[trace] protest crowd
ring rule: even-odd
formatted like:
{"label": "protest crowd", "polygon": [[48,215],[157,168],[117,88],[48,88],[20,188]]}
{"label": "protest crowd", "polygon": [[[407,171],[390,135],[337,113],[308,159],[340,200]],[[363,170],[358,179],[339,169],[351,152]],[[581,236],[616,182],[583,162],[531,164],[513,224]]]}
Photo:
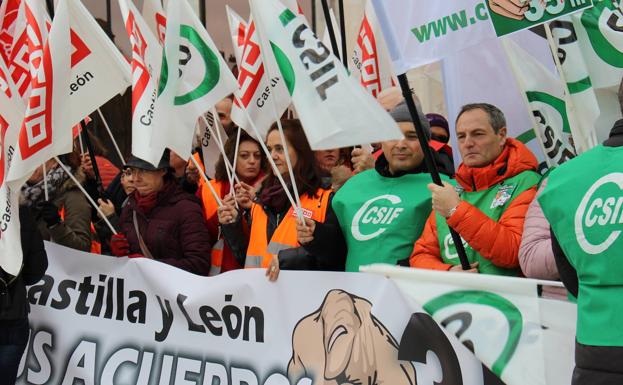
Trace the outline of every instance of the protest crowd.
{"label": "protest crowd", "polygon": [[[134,112],[152,103],[147,92],[158,90],[158,73],[147,73],[151,53],[137,44],[137,31],[148,26],[137,21],[127,26],[132,49],[132,80],[144,76],[145,95],[137,93],[138,84],[115,93],[63,130],[73,131],[68,144],[56,146],[30,163],[21,143],[26,134],[14,134],[15,144],[7,141],[5,107],[0,109],[2,136],[0,181],[17,191],[22,257],[16,270],[5,269],[9,248],[2,245],[2,278],[0,284],[0,379],[14,378],[28,338],[28,307],[26,288],[41,279],[48,265],[43,240],[81,251],[123,259],[152,259],[199,276],[214,277],[238,269],[264,269],[267,281],[278,281],[281,273],[288,270],[358,272],[362,266],[381,263],[419,269],[561,281],[566,288],[544,287],[541,296],[578,303],[578,316],[574,384],[623,384],[623,333],[618,310],[623,297],[623,266],[617,234],[623,230],[623,198],[618,188],[610,197],[586,202],[587,193],[603,176],[623,187],[623,120],[611,120],[609,138],[548,171],[539,166],[543,155],[534,153],[525,143],[511,135],[504,110],[493,104],[472,99],[449,119],[436,111],[422,111],[421,95],[400,89],[394,79],[382,92],[366,93],[365,85],[358,91],[367,98],[359,111],[345,111],[346,117],[318,123],[329,131],[345,120],[361,122],[374,115],[365,131],[351,140],[318,132],[312,133],[314,113],[320,121],[326,112],[303,109],[315,104],[304,104],[317,92],[304,94],[296,88],[307,80],[297,72],[297,84],[282,84],[285,102],[279,100],[279,90],[273,89],[269,108],[251,110],[247,94],[249,70],[240,60],[231,78],[236,89],[224,88],[219,95],[191,101],[193,108],[181,109],[175,87],[194,75],[169,59],[168,75],[180,73],[177,80],[162,78],[154,122],[161,110],[163,118],[153,126],[155,136],[168,129],[173,134],[149,140],[145,133],[145,119]],[[295,71],[334,57],[319,41],[317,50],[299,64],[297,54],[289,56]],[[0,86],[13,80],[11,56],[3,55]],[[33,116],[33,95],[26,89],[17,131],[24,116]],[[491,9],[503,15],[523,16],[520,6],[507,7],[498,1]],[[131,150],[116,153],[114,135],[132,138]],[[166,38],[145,30],[147,44],[169,45],[169,25]],[[130,0],[120,0],[124,17],[141,18]],[[340,96],[331,96],[331,83],[323,83],[324,97],[333,104]],[[241,55],[247,55],[253,33],[249,24]],[[619,76],[617,104],[623,114],[623,83]],[[588,205],[586,218],[578,218],[574,208],[581,204]],[[280,14],[282,23],[294,22],[295,14],[288,10]],[[105,114],[113,124],[110,139],[100,128],[107,124]],[[169,23],[188,23],[180,9]],[[19,85],[14,84],[4,99],[14,101]],[[577,221],[585,221],[590,233],[577,232]],[[312,33],[297,32],[302,46]],[[9,144],[21,148],[6,159]],[[48,40],[62,28],[52,23]],[[0,9],[0,23],[6,7],[14,2],[5,0]],[[68,121],[52,115],[52,125]],[[267,16],[257,13],[255,28]],[[39,2],[20,0],[22,8]],[[341,109],[363,102],[355,98]],[[596,246],[588,238],[608,241]],[[64,6],[57,5],[55,22]]]}

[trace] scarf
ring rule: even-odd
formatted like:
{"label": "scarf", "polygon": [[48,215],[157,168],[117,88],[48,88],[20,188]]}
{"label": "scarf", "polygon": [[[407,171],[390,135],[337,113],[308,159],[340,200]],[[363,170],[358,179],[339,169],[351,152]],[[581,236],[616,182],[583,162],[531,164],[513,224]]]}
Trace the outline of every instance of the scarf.
{"label": "scarf", "polygon": [[143,196],[140,195],[136,189],[134,192],[134,197],[138,210],[142,212],[143,214],[148,215],[153,209],[157,204],[158,192],[153,192]]}
{"label": "scarf", "polygon": [[[32,209],[37,203],[44,200],[45,194],[45,186],[43,178],[42,180],[32,185],[25,184],[21,192],[26,205]],[[48,170],[47,175],[47,188],[50,201],[57,195],[61,187],[69,177],[59,166],[51,170]]]}
{"label": "scarf", "polygon": [[[260,197],[259,198],[261,203],[271,208],[275,213],[280,213],[286,210],[290,204],[289,200],[282,185],[277,178],[274,178],[273,182],[271,185],[264,187],[260,193]],[[286,182],[289,191],[292,192],[292,188],[290,183]]]}

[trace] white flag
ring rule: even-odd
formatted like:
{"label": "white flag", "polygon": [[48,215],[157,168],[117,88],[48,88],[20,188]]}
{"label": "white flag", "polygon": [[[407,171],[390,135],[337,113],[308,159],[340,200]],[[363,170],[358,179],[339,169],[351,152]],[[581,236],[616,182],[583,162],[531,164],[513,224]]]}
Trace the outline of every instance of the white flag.
{"label": "white flag", "polygon": [[205,120],[200,116],[198,123],[200,136],[200,141],[204,166],[206,174],[209,178],[215,178],[215,166],[221,154],[219,147],[224,144],[227,139],[227,135],[217,115],[215,115],[212,111],[208,111],[204,114]]}
{"label": "white flag", "polygon": [[80,0],[68,0],[71,35],[71,74],[69,90],[69,100],[71,104],[71,125],[77,124],[83,119],[116,95],[124,91],[132,82],[130,66],[115,46],[81,2]]}
{"label": "white flag", "polygon": [[245,43],[246,38],[247,24],[245,20],[231,8],[226,4],[226,10],[228,17],[228,24],[229,24],[233,47],[237,65],[239,69],[241,65],[241,59],[243,54],[243,50]]}
{"label": "white flag", "polygon": [[146,23],[152,32],[157,37],[160,44],[164,45],[165,36],[166,28],[166,17],[160,0],[144,0],[142,10],[142,15]]}
{"label": "white flag", "polygon": [[162,61],[162,48],[157,39],[151,31],[131,1],[125,0],[118,0],[132,48],[132,155],[144,160],[157,158],[155,162],[157,164],[165,148],[152,148],[150,144],[153,132],[155,119],[155,107],[158,91],[158,78]]}
{"label": "white flag", "polygon": [[372,0],[378,20],[382,29],[392,60],[396,74],[404,74],[410,69],[434,62],[474,45],[479,44],[482,40],[496,36],[485,4],[482,0],[463,0],[441,1],[417,0]]}
{"label": "white flag", "polygon": [[[168,147],[184,159],[191,156],[192,141],[198,117],[217,102],[233,92],[236,88],[236,81],[212,40],[192,9],[185,0],[177,2],[170,2],[167,11],[167,30],[165,44],[166,66],[163,66],[160,82],[160,90],[157,102],[157,121],[151,143],[154,148]],[[152,164],[159,159],[151,158]]]}
{"label": "white flag", "polygon": [[[336,19],[335,14],[332,8],[330,7],[329,12],[331,24],[334,32],[339,55],[341,59],[343,57],[342,48],[342,41],[340,31],[340,27]],[[331,42],[330,34],[328,25],[326,25],[322,39],[322,43],[327,47],[331,48],[332,53],[333,52]]]}
{"label": "white flag", "polygon": [[373,8],[371,0],[367,0],[363,17],[357,37],[354,52],[350,60],[351,73],[358,78],[363,87],[367,89],[369,93],[376,97],[383,91],[395,85],[391,61],[386,45]]}
{"label": "white flag", "polygon": [[31,90],[24,119],[20,129],[18,144],[12,165],[9,171],[8,180],[16,180],[30,174],[33,170],[52,157],[72,151],[71,106],[68,96],[71,82],[70,78],[72,50],[70,41],[68,0],[61,0],[58,4],[55,17],[46,43],[43,49],[41,60],[33,61],[36,71],[36,75],[32,80],[30,86]]}
{"label": "white flag", "polygon": [[253,137],[257,136],[248,119],[252,120],[261,137],[259,140],[264,140],[271,125],[283,114],[290,104],[290,96],[283,79],[278,72],[269,73],[264,63],[256,24],[252,19],[247,28],[238,76],[238,88],[235,93],[235,97],[231,115],[232,120],[240,127],[246,130]]}
{"label": "white flag", "polygon": [[[15,275],[19,272],[22,262],[22,253],[19,218],[19,203],[20,189],[27,177],[10,182],[6,180],[12,163],[12,157],[15,151],[21,122],[24,115],[24,106],[15,91],[7,93],[5,89],[0,94],[0,212],[2,216],[0,220],[0,267],[10,274]],[[4,62],[0,59],[0,78],[6,83],[10,82],[8,72]]]}
{"label": "white flag", "polygon": [[31,82],[39,67],[39,62],[43,54],[43,49],[48,37],[48,32],[51,22],[43,1],[32,0],[23,0],[20,5],[19,11],[15,23],[15,28],[12,47],[8,62],[9,73],[22,99],[26,102],[30,93]]}
{"label": "white flag", "polygon": [[21,0],[4,0],[0,5],[0,57],[4,62],[5,64],[8,63],[12,48],[16,23],[16,21]]}
{"label": "white flag", "polygon": [[302,17],[296,15],[276,0],[250,0],[252,15],[258,27],[262,41],[262,49],[272,52],[274,60],[268,58],[267,69],[270,75],[281,73],[303,126],[310,145],[314,150],[330,149],[403,138],[402,133],[395,122],[389,115],[355,80],[350,77],[338,59],[317,38]]}
{"label": "white flag", "polygon": [[564,84],[533,57],[512,40],[503,38],[502,43],[514,75],[521,90],[525,95],[526,101],[530,104],[528,113],[534,116],[536,138],[543,148],[548,166],[555,166],[559,165],[575,156],[575,151],[570,142],[570,127],[564,93]]}

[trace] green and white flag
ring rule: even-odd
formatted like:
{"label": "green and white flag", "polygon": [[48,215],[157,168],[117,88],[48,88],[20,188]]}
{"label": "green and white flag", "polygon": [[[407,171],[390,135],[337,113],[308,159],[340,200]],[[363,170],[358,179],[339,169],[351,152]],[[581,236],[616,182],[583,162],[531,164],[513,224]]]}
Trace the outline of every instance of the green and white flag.
{"label": "green and white flag", "polygon": [[[156,122],[151,142],[152,147],[168,147],[184,159],[190,157],[193,138],[198,117],[219,101],[237,89],[237,82],[220,54],[218,49],[186,0],[169,2],[167,10],[167,25],[165,43],[165,53],[159,86],[159,96],[156,102]],[[149,160],[157,163],[158,158]]]}
{"label": "green and white flag", "polygon": [[533,117],[535,135],[545,155],[547,164],[551,167],[559,165],[575,156],[575,151],[570,142],[570,127],[564,95],[564,84],[557,78],[536,59],[528,53],[512,40],[504,38],[501,41],[513,73],[521,92],[525,95],[529,112]]}
{"label": "green and white flag", "polygon": [[312,149],[317,150],[337,148],[403,138],[402,133],[395,122],[389,115],[363,87],[350,77],[341,63],[314,34],[302,16],[296,15],[277,0],[250,0],[251,11],[259,32],[263,52],[272,54],[265,54],[267,70],[271,77],[280,74],[285,82]]}

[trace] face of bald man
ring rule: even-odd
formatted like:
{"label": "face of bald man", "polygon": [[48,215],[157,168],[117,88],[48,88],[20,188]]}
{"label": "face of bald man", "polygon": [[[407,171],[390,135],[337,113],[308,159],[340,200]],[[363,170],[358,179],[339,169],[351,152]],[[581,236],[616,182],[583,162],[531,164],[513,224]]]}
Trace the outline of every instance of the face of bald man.
{"label": "face of bald man", "polygon": [[231,111],[233,104],[232,100],[228,98],[224,98],[215,105],[215,108],[219,117],[221,123],[227,135],[231,137],[233,130],[233,123],[231,119]]}

